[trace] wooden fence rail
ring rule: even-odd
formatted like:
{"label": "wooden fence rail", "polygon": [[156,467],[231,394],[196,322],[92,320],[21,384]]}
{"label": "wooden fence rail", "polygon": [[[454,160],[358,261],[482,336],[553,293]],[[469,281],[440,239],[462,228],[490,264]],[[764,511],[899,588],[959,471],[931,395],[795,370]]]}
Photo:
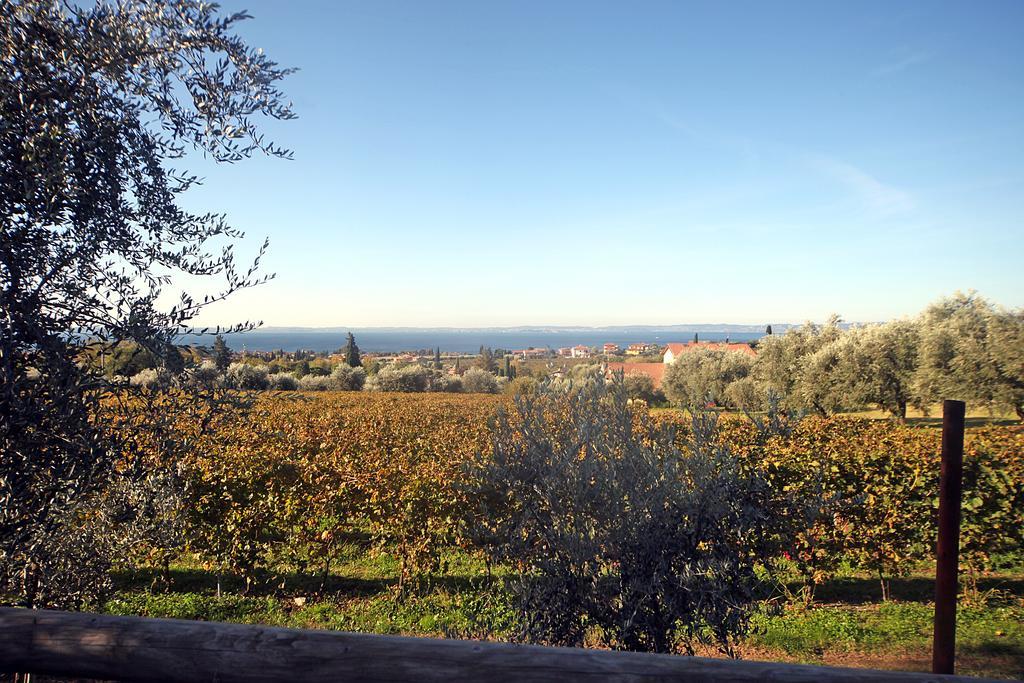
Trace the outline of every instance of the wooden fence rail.
{"label": "wooden fence rail", "polygon": [[964,677],[605,651],[279,628],[248,625],[2,608],[0,612],[0,671],[139,681],[197,682],[264,681],[522,681],[682,681],[702,683],[770,681],[779,682],[965,682],[982,680]]}

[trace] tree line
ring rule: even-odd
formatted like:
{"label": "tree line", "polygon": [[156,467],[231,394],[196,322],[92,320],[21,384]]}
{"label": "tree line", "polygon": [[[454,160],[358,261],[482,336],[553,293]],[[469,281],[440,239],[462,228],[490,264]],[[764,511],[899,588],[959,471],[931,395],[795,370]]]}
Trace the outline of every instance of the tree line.
{"label": "tree line", "polygon": [[807,323],[780,335],[767,335],[756,344],[757,356],[711,349],[699,349],[683,354],[666,369],[663,391],[676,404],[686,406],[711,404],[757,412],[775,404],[787,410],[825,415],[877,407],[902,420],[910,406],[926,413],[939,400],[954,398],[994,412],[1011,411],[1024,420],[1024,309],[1007,310],[974,293],[958,293],[934,303],[916,317],[844,328],[836,315],[824,324]]}

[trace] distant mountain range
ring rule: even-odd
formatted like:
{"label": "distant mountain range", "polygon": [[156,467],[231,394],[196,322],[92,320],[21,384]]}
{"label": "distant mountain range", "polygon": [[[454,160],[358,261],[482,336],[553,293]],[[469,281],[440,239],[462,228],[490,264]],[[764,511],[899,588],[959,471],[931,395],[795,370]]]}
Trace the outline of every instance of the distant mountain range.
{"label": "distant mountain range", "polygon": [[[426,333],[435,332],[451,334],[482,333],[520,333],[540,332],[547,333],[612,332],[617,334],[626,333],[670,332],[712,332],[763,333],[768,323],[760,324],[711,323],[707,324],[647,325],[595,326],[569,326],[549,325],[490,327],[342,327],[264,326],[247,334],[276,333],[317,333],[332,334],[352,332],[393,333]],[[797,325],[790,323],[771,323],[774,331],[784,331]]]}

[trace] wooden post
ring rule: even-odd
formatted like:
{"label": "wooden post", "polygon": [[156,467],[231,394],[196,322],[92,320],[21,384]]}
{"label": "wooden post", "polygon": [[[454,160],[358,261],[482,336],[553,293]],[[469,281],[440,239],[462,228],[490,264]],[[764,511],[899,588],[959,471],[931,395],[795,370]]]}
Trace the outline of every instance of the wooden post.
{"label": "wooden post", "polygon": [[936,674],[953,674],[955,667],[955,634],[958,581],[959,537],[961,514],[963,454],[965,419],[965,405],[963,401],[945,400],[943,406],[943,415],[939,501],[938,534],[936,557],[936,582],[932,672]]}

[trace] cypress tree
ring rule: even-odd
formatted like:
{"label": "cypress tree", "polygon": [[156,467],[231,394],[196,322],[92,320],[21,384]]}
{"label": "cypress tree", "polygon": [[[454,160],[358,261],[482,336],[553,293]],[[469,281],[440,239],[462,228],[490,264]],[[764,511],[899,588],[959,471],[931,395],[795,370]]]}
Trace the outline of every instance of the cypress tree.
{"label": "cypress tree", "polygon": [[354,340],[354,335],[350,332],[348,332],[346,345],[344,349],[345,362],[351,367],[356,367],[362,365],[360,353],[359,349]]}
{"label": "cypress tree", "polygon": [[698,333],[695,332],[693,342],[695,344],[699,343],[699,337]]}
{"label": "cypress tree", "polygon": [[513,371],[511,363],[510,357],[506,355],[504,361],[504,376],[511,380],[513,377]]}
{"label": "cypress tree", "polygon": [[438,370],[442,368],[441,356],[439,346],[435,348],[434,359],[434,368]]}
{"label": "cypress tree", "polygon": [[223,337],[218,334],[215,339],[213,346],[214,361],[218,371],[222,372],[226,371],[231,362],[231,351]]}
{"label": "cypress tree", "polygon": [[772,328],[771,324],[768,324],[765,331],[765,335],[769,336],[773,334]]}

